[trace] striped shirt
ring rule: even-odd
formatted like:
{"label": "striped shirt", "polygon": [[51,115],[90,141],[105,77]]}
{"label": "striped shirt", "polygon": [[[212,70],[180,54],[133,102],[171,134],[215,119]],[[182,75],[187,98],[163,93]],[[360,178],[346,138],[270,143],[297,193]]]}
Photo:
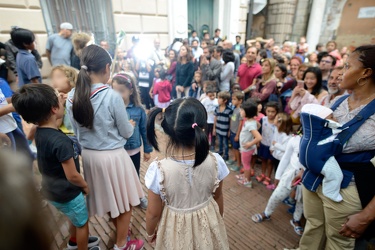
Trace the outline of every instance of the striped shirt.
{"label": "striped shirt", "polygon": [[216,117],[216,133],[219,135],[223,136],[227,136],[230,126],[230,118],[233,112],[234,111],[227,106],[225,108],[221,113],[220,110],[220,106],[216,108],[214,114]]}

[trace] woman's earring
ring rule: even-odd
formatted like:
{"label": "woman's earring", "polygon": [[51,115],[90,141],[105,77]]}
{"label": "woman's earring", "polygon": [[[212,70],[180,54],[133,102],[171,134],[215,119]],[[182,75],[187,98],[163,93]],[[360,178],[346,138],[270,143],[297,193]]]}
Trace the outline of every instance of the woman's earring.
{"label": "woman's earring", "polygon": [[[367,84],[367,78],[363,77],[361,77],[357,79],[357,82],[358,86],[363,86]],[[364,83],[360,83],[363,78],[365,80]]]}

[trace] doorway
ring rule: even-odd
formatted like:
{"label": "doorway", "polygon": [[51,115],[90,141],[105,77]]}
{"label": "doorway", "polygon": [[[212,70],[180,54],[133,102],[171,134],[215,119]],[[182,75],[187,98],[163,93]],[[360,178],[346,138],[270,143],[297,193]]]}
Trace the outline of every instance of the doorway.
{"label": "doorway", "polygon": [[203,34],[207,32],[211,35],[209,36],[212,37],[213,29],[212,31],[213,19],[213,0],[188,0],[188,37],[191,37],[191,31],[196,30],[200,39],[203,39]]}

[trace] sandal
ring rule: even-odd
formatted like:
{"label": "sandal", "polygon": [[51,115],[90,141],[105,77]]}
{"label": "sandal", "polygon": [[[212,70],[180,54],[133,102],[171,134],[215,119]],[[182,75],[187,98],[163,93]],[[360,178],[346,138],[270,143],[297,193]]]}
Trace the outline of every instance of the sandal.
{"label": "sandal", "polygon": [[271,179],[269,177],[265,177],[264,182],[263,180],[263,184],[267,186],[268,185],[270,185]]}
{"label": "sandal", "polygon": [[241,174],[245,173],[244,172],[244,168],[241,168],[240,171]]}
{"label": "sandal", "polygon": [[292,219],[291,221],[290,219],[290,224],[293,226],[294,230],[297,235],[302,236],[304,229],[300,226],[295,225],[295,223],[301,224],[300,223],[300,222],[295,221]]}
{"label": "sandal", "polygon": [[256,179],[258,182],[262,182],[264,180],[265,176],[266,175],[262,174],[258,176],[257,175]]}
{"label": "sandal", "polygon": [[255,174],[255,173],[254,169],[251,169],[250,171],[250,175],[252,178]]}
{"label": "sandal", "polygon": [[258,223],[263,222],[265,220],[270,220],[270,216],[267,216],[263,213],[259,214],[256,214],[251,217],[251,220],[252,218],[253,222]]}
{"label": "sandal", "polygon": [[269,184],[269,186],[268,184],[266,188],[270,190],[275,190],[276,187],[275,184]]}

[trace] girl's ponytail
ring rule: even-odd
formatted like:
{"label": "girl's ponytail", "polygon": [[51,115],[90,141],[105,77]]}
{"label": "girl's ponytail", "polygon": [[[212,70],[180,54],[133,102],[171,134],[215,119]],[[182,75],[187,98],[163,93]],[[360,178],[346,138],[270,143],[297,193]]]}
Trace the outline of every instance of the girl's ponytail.
{"label": "girl's ponytail", "polygon": [[209,143],[206,134],[202,128],[197,125],[196,124],[193,124],[193,128],[195,131],[195,161],[193,167],[195,167],[201,164],[206,158],[209,152]]}
{"label": "girl's ponytail", "polygon": [[82,65],[79,73],[77,81],[74,95],[73,100],[72,110],[74,119],[80,124],[84,127],[89,128],[87,129],[92,129],[93,125],[94,115],[94,111],[90,100],[91,88],[91,80],[88,74],[88,70],[86,66]]}
{"label": "girl's ponytail", "polygon": [[156,133],[155,132],[155,120],[157,115],[163,111],[164,110],[160,108],[156,108],[149,112],[147,123],[147,137],[148,143],[154,147],[158,152],[159,150]]}

